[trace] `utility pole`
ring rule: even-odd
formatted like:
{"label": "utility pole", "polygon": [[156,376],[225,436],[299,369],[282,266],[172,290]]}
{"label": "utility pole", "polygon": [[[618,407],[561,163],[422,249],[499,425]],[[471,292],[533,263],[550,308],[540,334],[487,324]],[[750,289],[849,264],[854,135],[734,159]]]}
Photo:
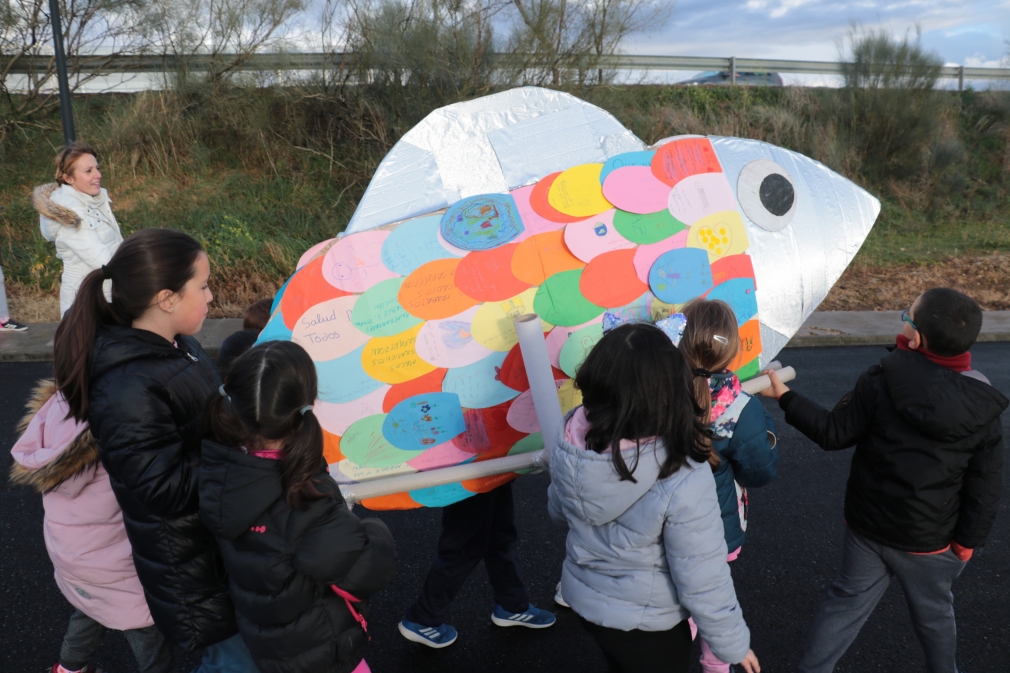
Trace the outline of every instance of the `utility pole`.
{"label": "utility pole", "polygon": [[59,0],[49,0],[51,23],[54,45],[54,51],[57,73],[62,123],[65,143],[69,144],[76,139],[67,69],[59,7]]}

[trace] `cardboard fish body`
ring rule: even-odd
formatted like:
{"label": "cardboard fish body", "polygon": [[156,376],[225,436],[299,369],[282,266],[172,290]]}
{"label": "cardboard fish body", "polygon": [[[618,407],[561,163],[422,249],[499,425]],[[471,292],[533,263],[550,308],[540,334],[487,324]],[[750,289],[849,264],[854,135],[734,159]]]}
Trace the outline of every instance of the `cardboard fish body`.
{"label": "cardboard fish body", "polygon": [[[330,473],[340,482],[355,482],[514,455],[543,447],[512,318],[531,311],[540,314],[563,412],[581,403],[571,378],[602,334],[605,311],[627,320],[659,321],[696,297],[726,300],[737,315],[742,347],[731,367],[743,380],[753,376],[778,353],[826,295],[860,247],[879,213],[879,202],[861,188],[807,157],[761,142],[736,138],[685,136],[665,139],[648,147],[605,112],[564,93],[526,87],[437,110],[404,136],[379,166],[345,234],[310,249],[276,299],[272,317],[259,341],[290,339],[302,345],[316,362],[320,393],[314,410],[323,427]],[[373,510],[448,505],[516,477],[512,473],[362,501]]]}

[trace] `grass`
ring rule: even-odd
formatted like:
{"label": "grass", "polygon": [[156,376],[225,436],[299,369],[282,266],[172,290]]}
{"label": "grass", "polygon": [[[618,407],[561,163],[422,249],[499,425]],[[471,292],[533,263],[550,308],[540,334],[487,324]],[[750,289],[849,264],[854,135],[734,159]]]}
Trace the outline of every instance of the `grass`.
{"label": "grass", "polygon": [[[327,94],[308,88],[262,89],[79,97],[74,101],[78,135],[100,149],[105,184],[109,189],[124,235],[143,227],[163,226],[184,230],[204,243],[213,262],[214,317],[235,316],[252,300],[271,295],[291,272],[298,257],[311,246],[342,231],[379,160],[410,125],[384,112],[382,106],[342,92]],[[915,175],[881,176],[866,168],[849,131],[837,122],[838,90],[630,86],[594,88],[574,93],[606,109],[646,142],[685,132],[756,138],[807,154],[862,185],[882,200],[881,216],[842,283],[851,286],[931,267],[938,272],[954,263],[992,260],[1010,249],[1010,126],[1010,98],[1006,94],[944,93],[939,136],[931,147],[920,148],[922,168]],[[33,186],[52,180],[51,160],[62,140],[56,111],[38,121],[46,129],[24,128],[0,142],[0,253],[15,318],[29,321],[56,320],[60,264],[53,247],[41,237],[29,197]],[[904,301],[900,293],[836,291],[827,307],[896,308]],[[1008,294],[1009,274],[983,273],[990,305]]]}

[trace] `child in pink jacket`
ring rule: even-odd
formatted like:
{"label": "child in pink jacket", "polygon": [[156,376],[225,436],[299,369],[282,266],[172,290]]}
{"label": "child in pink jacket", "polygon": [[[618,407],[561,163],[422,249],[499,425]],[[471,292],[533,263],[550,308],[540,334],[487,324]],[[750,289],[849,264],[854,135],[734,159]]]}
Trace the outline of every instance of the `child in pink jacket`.
{"label": "child in pink jacket", "polygon": [[12,449],[11,482],[32,486],[43,494],[45,541],[59,589],[75,609],[63,642],[59,662],[53,665],[52,673],[94,672],[89,660],[100,646],[108,629],[123,631],[143,673],[170,673],[175,670],[172,648],[154,625],[133,562],[132,550],[108,476],[99,460],[97,447],[86,424],[68,418],[68,406],[51,381],[43,381],[28,404],[29,412],[18,427],[23,434]]}

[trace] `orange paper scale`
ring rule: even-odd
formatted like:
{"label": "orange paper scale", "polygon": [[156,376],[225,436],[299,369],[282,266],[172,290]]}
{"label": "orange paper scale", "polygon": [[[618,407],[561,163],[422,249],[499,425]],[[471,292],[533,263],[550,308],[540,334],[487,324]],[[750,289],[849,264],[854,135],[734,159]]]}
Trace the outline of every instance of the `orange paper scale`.
{"label": "orange paper scale", "polygon": [[340,449],[341,437],[333,434],[323,429],[324,449],[323,447],[324,458],[327,464],[333,464],[345,459]]}
{"label": "orange paper scale", "polygon": [[512,258],[511,269],[516,278],[532,286],[542,284],[546,278],[563,271],[583,268],[587,265],[571,253],[564,242],[564,229],[535,235],[518,244]]}
{"label": "orange paper scale", "polygon": [[474,480],[466,480],[460,483],[464,489],[476,493],[485,493],[506,483],[515,479],[518,475],[514,473],[507,473],[481,478]]}
{"label": "orange paper scale", "polygon": [[463,293],[480,302],[504,301],[517,295],[529,288],[530,284],[519,279],[512,273],[512,258],[520,243],[511,243],[493,249],[471,252],[461,259],[454,276],[454,282]]}
{"label": "orange paper scale", "polygon": [[639,279],[634,264],[635,249],[623,249],[604,253],[595,257],[582,272],[579,284],[580,291],[587,300],[599,306],[614,308],[628,305],[649,290],[648,286]]}
{"label": "orange paper scale", "polygon": [[452,317],[477,304],[478,301],[466,295],[455,285],[455,274],[461,260],[457,258],[449,258],[435,260],[422,265],[404,279],[398,294],[399,302],[408,313],[424,320],[437,320]]}
{"label": "orange paper scale", "polygon": [[322,302],[351,294],[335,287],[325,280],[322,271],[325,255],[313,260],[297,271],[291,279],[281,298],[280,307],[285,325],[290,329],[294,329],[297,321],[307,311],[314,306]]}
{"label": "orange paper scale", "polygon": [[672,188],[683,179],[693,175],[718,172],[723,172],[709,138],[686,138],[669,142],[658,149],[651,162],[651,169],[654,176]]}
{"label": "orange paper scale", "polygon": [[[711,270],[713,286],[717,286],[729,280],[736,278],[742,278],[755,279],[755,274],[752,261],[749,255],[744,254],[726,256],[711,264]],[[755,290],[757,289],[755,280]]]}
{"label": "orange paper scale", "polygon": [[753,360],[760,355],[762,348],[760,333],[760,325],[758,319],[754,319],[747,322],[739,328],[740,346],[737,355],[727,368],[734,371],[739,369]]}
{"label": "orange paper scale", "polygon": [[392,385],[385,395],[383,401],[383,412],[388,413],[400,402],[412,396],[435,392],[441,392],[443,380],[448,370],[444,369],[437,369],[413,380],[406,382]]}
{"label": "orange paper scale", "polygon": [[422,506],[412,499],[408,493],[399,493],[391,495],[364,499],[359,503],[366,509],[375,511],[394,510],[402,510],[419,508]]}
{"label": "orange paper scale", "polygon": [[541,179],[534,187],[530,194],[529,200],[530,206],[535,213],[548,220],[560,223],[570,223],[579,221],[586,218],[567,215],[559,211],[549,204],[548,198],[548,194],[552,185],[562,172],[558,172],[549,175]]}

